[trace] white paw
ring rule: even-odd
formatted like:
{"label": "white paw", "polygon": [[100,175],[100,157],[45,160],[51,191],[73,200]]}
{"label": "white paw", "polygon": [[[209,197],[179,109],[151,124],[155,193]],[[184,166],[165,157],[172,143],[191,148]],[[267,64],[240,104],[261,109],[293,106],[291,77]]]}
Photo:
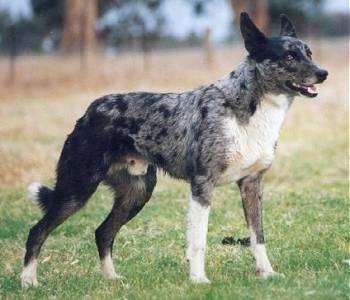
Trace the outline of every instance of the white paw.
{"label": "white paw", "polygon": [[105,278],[109,280],[123,279],[123,276],[122,276],[118,274],[114,271],[112,272],[103,272],[104,279]]}
{"label": "white paw", "polygon": [[37,271],[36,273],[37,267],[37,261],[38,260],[34,259],[24,267],[20,277],[21,279],[21,284],[23,288],[27,288],[31,286],[36,286],[38,285],[37,276],[36,277]]}
{"label": "white paw", "polygon": [[199,284],[209,284],[211,283],[209,279],[204,275],[205,276],[190,276],[190,279],[192,283]]}
{"label": "white paw", "polygon": [[283,279],[284,275],[284,274],[273,271],[257,271],[260,276],[265,279],[271,278],[282,277]]}
{"label": "white paw", "polygon": [[21,275],[21,282],[22,288],[29,288],[31,286],[38,286],[38,282],[36,276],[36,275],[25,273],[23,272]]}

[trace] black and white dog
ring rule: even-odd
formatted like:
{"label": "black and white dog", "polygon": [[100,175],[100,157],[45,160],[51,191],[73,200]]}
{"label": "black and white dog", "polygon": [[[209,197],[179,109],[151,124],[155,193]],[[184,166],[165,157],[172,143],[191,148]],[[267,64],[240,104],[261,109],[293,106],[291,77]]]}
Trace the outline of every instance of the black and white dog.
{"label": "black and white dog", "polygon": [[294,97],[301,94],[311,98],[317,95],[314,85],[325,80],[328,73],[313,63],[309,47],[296,37],[294,26],[285,15],[281,15],[281,31],[278,37],[268,38],[257,28],[246,13],[241,13],[241,31],[248,55],[236,70],[214,83],[185,93],[150,93],[142,92],[104,96],[91,104],[83,117],[78,120],[73,131],[66,140],[57,167],[57,182],[53,189],[34,183],[29,188],[30,193],[44,211],[44,216],[30,231],[26,245],[26,251],[21,279],[24,287],[37,284],[36,272],[38,255],[43,244],[50,233],[70,216],[82,208],[102,181],[115,190],[115,201],[111,212],[96,231],[96,240],[103,274],[108,278],[117,278],[111,255],[115,237],[120,228],[136,215],[150,198],[156,183],[157,168],[163,169],[173,177],[186,180],[191,186],[189,205],[187,237],[188,245],[186,254],[190,267],[190,280],[199,283],[209,282],[205,274],[204,263],[211,197],[214,187],[228,183],[238,183],[241,193],[245,215],[250,233],[251,250],[256,261],[256,271],[264,277],[275,275],[265,250],[262,220],[262,196],[261,185],[262,177],[273,161],[280,129]]}

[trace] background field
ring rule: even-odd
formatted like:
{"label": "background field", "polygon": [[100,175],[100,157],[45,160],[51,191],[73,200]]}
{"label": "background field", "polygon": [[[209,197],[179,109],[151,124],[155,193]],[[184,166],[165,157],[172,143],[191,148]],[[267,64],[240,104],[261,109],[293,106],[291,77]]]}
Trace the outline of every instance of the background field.
{"label": "background field", "polygon": [[[110,193],[101,187],[85,208],[74,216],[52,234],[43,248],[38,275],[40,286],[26,291],[21,290],[19,279],[25,242],[29,229],[41,216],[40,210],[27,200],[25,190],[28,183],[39,180],[52,185],[55,165],[65,138],[91,101],[102,94],[132,90],[180,91],[213,81],[230,71],[243,58],[244,50],[238,46],[215,50],[213,66],[203,65],[204,55],[200,50],[159,51],[148,54],[146,68],[142,56],[137,54],[112,58],[90,57],[89,70],[82,74],[77,58],[21,56],[18,61],[19,72],[15,85],[7,86],[4,73],[0,72],[0,202],[0,297],[7,298],[25,297],[91,298],[214,299],[308,299],[349,299],[349,266],[341,261],[349,259],[348,138],[348,39],[310,40],[315,59],[330,72],[329,79],[319,88],[320,96],[315,99],[298,98],[291,109],[279,141],[278,156],[265,181],[265,208],[264,215],[266,238],[272,263],[286,277],[270,280],[261,280],[254,274],[253,263],[249,250],[240,246],[223,246],[220,241],[225,235],[247,236],[240,200],[235,186],[220,188],[215,192],[209,227],[207,265],[207,273],[213,284],[204,286],[192,286],[187,279],[187,265],[184,258],[185,240],[185,217],[188,186],[160,174],[159,182],[151,201],[139,215],[121,230],[114,247],[114,261],[117,269],[125,278],[116,282],[106,282],[101,276],[96,248],[94,242],[94,230],[107,214],[112,204]],[[6,68],[7,61],[0,58],[0,69]]]}

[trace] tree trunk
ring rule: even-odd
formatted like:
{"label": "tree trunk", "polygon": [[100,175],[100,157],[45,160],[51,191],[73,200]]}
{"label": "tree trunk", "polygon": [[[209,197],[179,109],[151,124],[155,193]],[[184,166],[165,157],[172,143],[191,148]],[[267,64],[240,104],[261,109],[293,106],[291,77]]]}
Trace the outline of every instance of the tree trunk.
{"label": "tree trunk", "polygon": [[254,22],[258,27],[261,30],[265,33],[269,33],[269,23],[268,0],[231,0],[231,4],[235,18],[236,25],[239,27],[240,13],[243,11],[245,11],[250,15]]}
{"label": "tree trunk", "polygon": [[83,1],[86,3],[85,10],[85,16],[84,27],[85,25],[84,35],[85,49],[95,51],[97,47],[97,43],[95,27],[98,15],[98,13],[97,0],[89,0],[87,1]]}
{"label": "tree trunk", "polygon": [[65,0],[65,10],[63,30],[60,48],[63,53],[68,53],[86,51],[90,52],[96,50],[97,45],[95,27],[97,16],[97,0]]}

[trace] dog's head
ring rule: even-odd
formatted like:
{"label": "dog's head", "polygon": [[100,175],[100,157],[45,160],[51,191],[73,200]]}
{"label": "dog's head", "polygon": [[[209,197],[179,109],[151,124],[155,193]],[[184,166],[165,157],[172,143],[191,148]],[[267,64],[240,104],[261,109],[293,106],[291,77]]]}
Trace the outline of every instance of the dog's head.
{"label": "dog's head", "polygon": [[267,87],[276,92],[295,95],[299,93],[308,97],[314,97],[318,95],[314,84],[321,83],[327,78],[328,72],[315,64],[312,60],[312,53],[309,47],[302,41],[298,39],[293,24],[285,15],[281,15],[281,28],[279,37],[268,38],[258,29],[252,21],[247,13],[243,12],[241,15],[240,25],[244,43],[250,58],[256,61],[256,65]]}

